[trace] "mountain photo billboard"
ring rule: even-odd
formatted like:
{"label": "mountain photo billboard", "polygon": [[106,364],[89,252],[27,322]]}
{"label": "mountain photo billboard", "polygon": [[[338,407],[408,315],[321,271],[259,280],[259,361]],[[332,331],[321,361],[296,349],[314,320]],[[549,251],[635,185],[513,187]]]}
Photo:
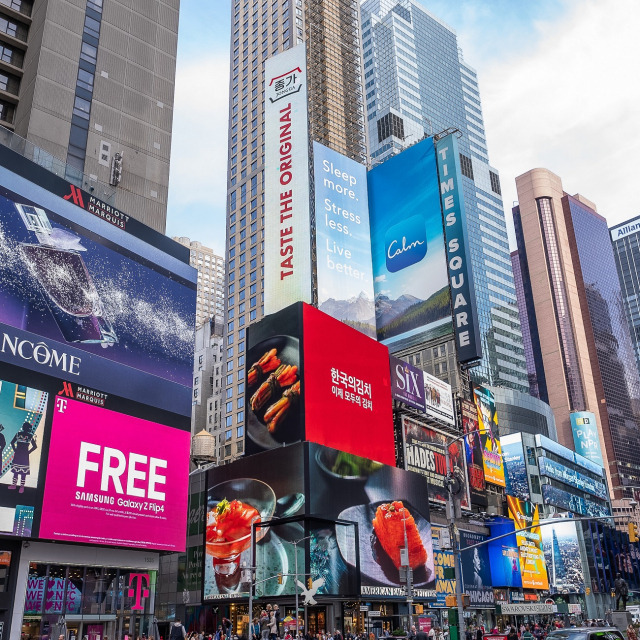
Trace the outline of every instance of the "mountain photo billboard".
{"label": "mountain photo billboard", "polygon": [[432,139],[427,139],[413,146],[371,170],[368,175],[369,215],[371,234],[377,338],[394,352],[452,332],[450,297],[435,152]]}

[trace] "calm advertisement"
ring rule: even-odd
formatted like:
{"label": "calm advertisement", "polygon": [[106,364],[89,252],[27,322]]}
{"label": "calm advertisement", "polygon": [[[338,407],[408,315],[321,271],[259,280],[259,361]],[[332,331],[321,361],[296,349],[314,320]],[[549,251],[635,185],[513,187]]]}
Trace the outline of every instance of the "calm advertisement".
{"label": "calm advertisement", "polygon": [[[461,558],[464,592],[470,596],[470,606],[480,608],[491,608],[494,604],[494,596],[491,578],[490,564],[488,546],[484,545],[461,553]],[[479,533],[460,530],[460,545],[461,549],[486,541],[488,537]]]}
{"label": "calm advertisement", "polygon": [[393,398],[424,412],[426,408],[425,403],[425,391],[423,371],[393,356],[390,356],[390,363],[392,394]]}
{"label": "calm advertisement", "polygon": [[313,146],[316,231],[318,306],[320,310],[375,339],[375,313],[368,203],[366,167],[314,141]]}
{"label": "calm advertisement", "polygon": [[466,435],[464,440],[465,444],[466,460],[470,493],[472,502],[482,505],[487,505],[486,487],[485,483],[483,459],[483,448],[480,434],[478,431],[478,418],[477,409],[474,403],[463,399],[460,403],[460,412],[463,431]]}
{"label": "calm advertisement", "polygon": [[483,450],[483,462],[485,481],[502,487],[506,487],[505,475],[500,442],[497,436],[498,432],[498,417],[493,393],[485,387],[480,386],[473,389],[474,401],[477,409],[478,423]]}
{"label": "calm advertisement", "polygon": [[0,380],[0,496],[0,534],[29,537],[32,532],[35,507],[40,505],[37,488],[42,485],[41,478],[41,459],[45,428],[45,417],[48,399],[48,393],[29,387]]}
{"label": "calm advertisement", "polygon": [[542,532],[545,558],[549,574],[549,584],[552,592],[565,594],[574,593],[584,593],[585,582],[576,527],[576,523],[569,521],[558,521],[540,528]]}
{"label": "calm advertisement", "polygon": [[[409,418],[403,415],[402,421],[404,444],[405,469],[419,473],[426,477],[428,482],[429,500],[443,504],[447,502],[447,492],[445,487],[446,469],[445,449],[448,438],[446,434]],[[462,508],[470,508],[464,452],[462,444],[458,441],[449,445],[450,471],[462,481],[459,490]]]}
{"label": "calm advertisement", "polygon": [[371,170],[368,175],[369,204],[374,282],[376,306],[377,339],[389,346],[392,352],[452,332],[451,310],[437,172],[433,140],[427,139],[407,149]]}
{"label": "calm advertisement", "polygon": [[[428,501],[424,499],[428,488],[424,476],[391,466],[384,465],[321,446],[309,444],[309,482],[313,489],[310,495],[310,509],[312,513],[331,519],[357,523],[359,539],[359,560],[362,596],[405,596],[405,586],[400,581],[400,547],[404,547],[404,527],[407,534],[409,563],[412,568],[416,597],[429,599],[435,595],[434,555]],[[351,555],[352,541],[341,533],[336,540],[341,556],[348,566],[352,566]]]}
{"label": "calm advertisement", "polygon": [[522,439],[520,434],[510,434],[500,438],[500,442],[506,476],[506,493],[522,500],[530,500],[530,492],[523,446]]}
{"label": "calm advertisement", "polygon": [[577,453],[604,468],[604,466],[596,418],[595,414],[584,411],[579,412],[571,412],[570,418],[575,449]]}
{"label": "calm advertisement", "polygon": [[78,383],[184,415],[190,415],[195,302],[195,270],[185,264],[106,222],[1,170],[0,174],[46,204],[41,205],[0,187],[0,359],[12,364]]}
{"label": "calm advertisement", "polygon": [[539,514],[538,505],[534,505],[530,502],[520,500],[512,496],[507,496],[507,501],[509,512],[509,516],[513,521],[516,530],[535,525],[532,529],[515,534],[518,546],[522,576],[522,588],[548,589],[548,580],[543,549],[541,529],[539,525]]}
{"label": "calm advertisement", "polygon": [[42,538],[109,545],[181,551],[185,549],[190,443],[190,432],[161,425],[60,396],[56,396],[55,403],[40,532]]}

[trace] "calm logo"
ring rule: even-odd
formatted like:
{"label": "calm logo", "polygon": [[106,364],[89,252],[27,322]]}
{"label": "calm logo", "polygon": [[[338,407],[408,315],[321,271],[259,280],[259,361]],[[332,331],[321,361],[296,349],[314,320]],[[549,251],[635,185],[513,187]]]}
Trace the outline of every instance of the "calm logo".
{"label": "calm logo", "polygon": [[427,242],[424,218],[420,215],[414,215],[389,228],[385,236],[386,266],[389,272],[397,272],[422,260],[427,253]]}

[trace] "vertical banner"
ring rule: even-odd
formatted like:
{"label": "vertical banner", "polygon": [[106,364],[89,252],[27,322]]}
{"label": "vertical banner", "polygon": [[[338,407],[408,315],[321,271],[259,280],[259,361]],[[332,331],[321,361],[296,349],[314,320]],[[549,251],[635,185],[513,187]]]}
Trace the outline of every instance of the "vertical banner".
{"label": "vertical banner", "polygon": [[[520,500],[512,496],[507,496],[509,516],[514,522],[520,561],[523,588],[545,589],[549,588],[541,531],[539,524],[539,510],[538,505],[534,505],[530,502]],[[518,529],[536,525],[528,530],[517,533]]]}
{"label": "vertical banner", "polygon": [[548,524],[541,528],[543,539],[545,558],[549,573],[549,584],[552,592],[561,593],[583,593],[585,585],[583,568],[580,553],[580,547],[575,522],[568,520]]}
{"label": "vertical banner", "polygon": [[474,288],[466,229],[466,220],[457,142],[455,134],[451,134],[435,142],[440,188],[441,204],[445,222],[446,249],[454,319],[454,328],[458,360],[463,363],[481,359],[482,353]]}
{"label": "vertical banner", "polygon": [[573,436],[575,451],[579,454],[603,468],[604,466],[596,418],[595,414],[585,411],[571,413],[570,418]]}
{"label": "vertical banner", "polygon": [[474,400],[477,410],[478,423],[483,450],[483,461],[485,481],[502,487],[506,487],[504,467],[500,442],[497,436],[498,430],[498,421],[494,395],[489,389],[481,386],[474,388]]}
{"label": "vertical banner", "polygon": [[517,433],[501,437],[500,442],[503,458],[503,462],[505,470],[506,488],[506,493],[523,500],[530,500],[531,498],[523,445],[521,434]]}
{"label": "vertical banner", "polygon": [[301,44],[268,59],[265,63],[265,210],[264,302],[265,315],[271,314],[297,301],[311,302],[311,251],[309,201],[309,168],[306,59],[305,45]]}
{"label": "vertical banner", "polygon": [[[469,595],[471,607],[490,608],[494,606],[494,596],[492,584],[488,546],[484,545],[472,549],[461,554],[464,593]],[[460,545],[462,549],[486,541],[488,536],[474,532],[460,530]]]}
{"label": "vertical banner", "polygon": [[314,141],[313,146],[315,203],[318,304],[320,310],[375,339],[375,313],[368,204],[366,167]]}
{"label": "vertical banner", "polygon": [[469,488],[472,503],[486,506],[487,502],[483,460],[483,449],[480,434],[478,431],[478,423],[477,410],[475,404],[466,400],[460,401],[460,408],[461,420],[463,431],[466,435],[465,440],[465,446]]}

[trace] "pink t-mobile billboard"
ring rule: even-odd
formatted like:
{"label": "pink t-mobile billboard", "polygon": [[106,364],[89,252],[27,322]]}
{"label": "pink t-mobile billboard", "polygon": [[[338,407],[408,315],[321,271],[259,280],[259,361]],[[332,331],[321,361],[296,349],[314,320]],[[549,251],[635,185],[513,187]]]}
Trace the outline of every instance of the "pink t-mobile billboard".
{"label": "pink t-mobile billboard", "polygon": [[62,397],[56,397],[40,530],[40,538],[98,544],[185,551],[190,436],[187,432]]}

